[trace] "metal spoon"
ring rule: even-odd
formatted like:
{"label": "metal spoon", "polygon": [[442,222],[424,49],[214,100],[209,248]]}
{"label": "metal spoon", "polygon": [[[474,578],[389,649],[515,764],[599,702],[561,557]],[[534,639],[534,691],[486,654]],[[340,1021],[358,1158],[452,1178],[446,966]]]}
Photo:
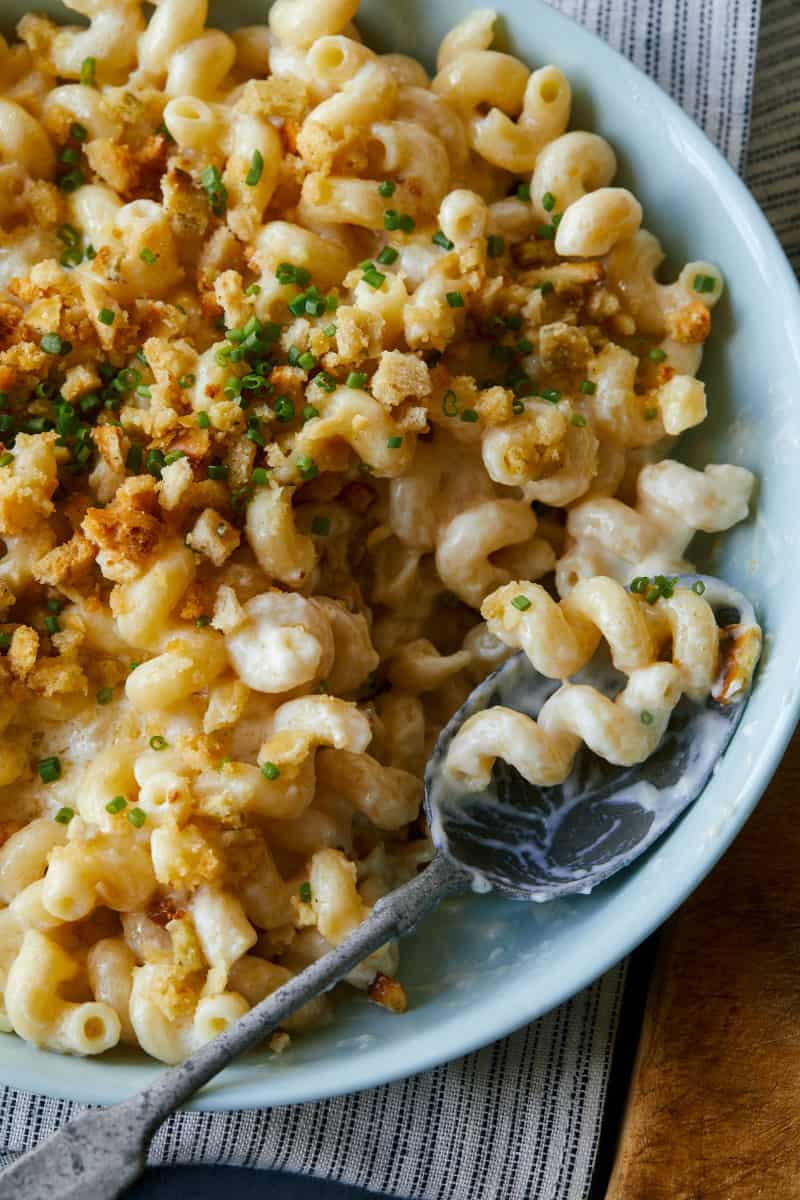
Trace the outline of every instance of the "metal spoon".
{"label": "metal spoon", "polygon": [[[499,701],[533,715],[559,684],[537,674],[519,653],[475,689],[441,733],[425,774],[425,805],[438,851],[423,873],[377,903],[369,918],[342,943],[282,987],[181,1064],[165,1071],[155,1082],[117,1106],[85,1112],[0,1174],[0,1200],[113,1200],[143,1173],[149,1140],[167,1116],[242,1053],[259,1044],[295,1010],[335,984],[382,944],[407,933],[447,895],[477,887],[518,899],[547,900],[577,892],[586,893],[641,855],[678,817],[702,791],[741,718],[749,682],[761,645],[752,607],[743,596],[710,577],[681,577],[682,587],[701,581],[722,629],[722,672],[712,698],[702,704],[681,700],[659,749],[643,765],[616,769],[581,751],[569,779],[559,787],[533,788],[506,764],[497,763],[491,790],[460,797],[438,786],[448,745],[466,717]],[[600,660],[594,661],[581,677],[609,695],[619,690],[621,678]]]}

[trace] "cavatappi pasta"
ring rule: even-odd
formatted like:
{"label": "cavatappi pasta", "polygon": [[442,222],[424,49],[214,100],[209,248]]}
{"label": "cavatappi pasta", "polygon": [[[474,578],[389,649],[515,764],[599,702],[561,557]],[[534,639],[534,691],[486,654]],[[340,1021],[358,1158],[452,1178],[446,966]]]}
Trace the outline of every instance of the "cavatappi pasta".
{"label": "cavatappi pasta", "polygon": [[[678,574],[695,530],[722,531],[746,516],[754,478],[737,465],[692,470],[669,457],[676,437],[705,419],[707,397],[696,374],[723,278],[711,263],[690,262],[670,284],[655,277],[663,256],[632,193],[615,186],[616,155],[600,135],[570,128],[570,84],[556,65],[529,66],[492,48],[494,13],[477,11],[444,38],[434,79],[410,57],[372,52],[357,33],[357,0],[275,0],[266,23],[229,34],[207,26],[206,0],[160,0],[147,20],[140,0],[68,0],[89,26],[24,16],[13,45],[0,40],[0,829],[0,1025],[41,1046],[89,1055],[126,1041],[167,1062],[177,1061],[344,938],[383,895],[428,862],[433,851],[420,810],[425,757],[440,728],[477,682],[521,646],[542,672],[568,680],[605,636],[630,683],[613,704],[565,683],[532,733],[528,718],[495,714],[493,731],[466,728],[452,767],[476,787],[500,752],[536,780],[562,778],[580,739],[616,762],[644,757],[656,745],[677,696],[707,691],[716,659],[715,625],[702,596],[663,589],[655,604],[624,589],[634,576]],[[395,945],[386,945],[348,979],[393,1012],[405,1008]],[[272,1048],[329,1016],[331,998],[320,997],[285,1023]]]}

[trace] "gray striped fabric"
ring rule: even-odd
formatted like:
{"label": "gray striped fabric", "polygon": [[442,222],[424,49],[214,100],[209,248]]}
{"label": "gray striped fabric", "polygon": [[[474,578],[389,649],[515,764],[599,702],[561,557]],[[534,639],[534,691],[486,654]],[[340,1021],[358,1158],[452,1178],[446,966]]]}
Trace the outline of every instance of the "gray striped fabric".
{"label": "gray striped fabric", "polygon": [[[461,1060],[398,1084],[318,1104],[217,1115],[185,1114],[171,1119],[153,1140],[152,1163],[212,1162],[304,1172],[357,1184],[379,1192],[423,1200],[584,1200],[590,1186],[620,1008],[625,967],[618,967],[566,1005],[509,1038]],[[562,11],[599,33],[659,82],[713,138],[736,168],[742,170],[746,150],[759,18],[759,0],[550,0]],[[795,262],[800,267],[800,229],[792,224],[800,208],[793,182],[800,172],[800,5],[797,0],[765,0],[748,178]],[[78,1106],[0,1089],[0,1145],[9,1155],[31,1146],[72,1116]]]}

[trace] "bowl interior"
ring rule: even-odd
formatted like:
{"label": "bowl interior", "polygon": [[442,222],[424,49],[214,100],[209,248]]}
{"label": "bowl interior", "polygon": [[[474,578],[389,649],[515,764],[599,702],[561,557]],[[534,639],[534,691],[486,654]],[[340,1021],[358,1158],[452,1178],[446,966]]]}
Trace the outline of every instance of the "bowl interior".
{"label": "bowl interior", "polygon": [[[606,136],[620,155],[622,181],[633,188],[645,207],[645,225],[661,238],[675,271],[689,258],[706,258],[720,265],[729,285],[714,317],[714,333],[703,364],[712,414],[703,427],[685,439],[678,455],[695,466],[724,461],[749,467],[760,479],[754,518],[720,539],[705,539],[696,556],[702,569],[721,575],[753,599],[767,635],[763,661],[745,719],[709,787],[676,828],[636,865],[589,896],[538,906],[475,896],[449,901],[404,943],[401,974],[410,996],[409,1014],[396,1019],[356,998],[341,1004],[331,1027],[297,1040],[280,1058],[254,1055],[229,1069],[203,1092],[198,1107],[232,1108],[298,1101],[351,1091],[414,1072],[488,1042],[560,1003],[624,955],[674,909],[716,861],[757,801],[793,729],[797,714],[800,628],[794,613],[793,586],[800,564],[800,525],[795,518],[797,468],[800,464],[800,304],[795,279],[755,202],[715,150],[663,92],[607,47],[538,0],[499,0],[507,44],[533,67],[553,60],[567,73],[576,94],[572,127],[588,127]],[[93,1062],[68,1059],[33,1049],[15,1037],[0,1038],[0,1078],[23,1088],[95,1102],[110,1102],[141,1086],[161,1068],[141,1056],[119,1051]],[[359,24],[367,40],[378,49],[411,52],[432,68],[438,39],[475,5],[466,0],[363,0]],[[216,0],[209,20],[227,28],[263,21],[263,0]],[[4,0],[2,18],[7,33],[28,7],[26,0]],[[37,0],[37,8],[68,19],[60,0]]]}

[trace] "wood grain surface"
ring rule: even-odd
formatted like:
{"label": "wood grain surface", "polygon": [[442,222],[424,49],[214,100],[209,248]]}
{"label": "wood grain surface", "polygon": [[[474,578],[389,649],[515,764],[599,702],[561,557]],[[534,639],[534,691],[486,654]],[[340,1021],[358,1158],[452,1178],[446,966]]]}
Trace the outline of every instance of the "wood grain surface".
{"label": "wood grain surface", "polygon": [[648,997],[643,1028],[620,1141],[606,1200],[800,1200],[800,737],[798,733],[759,808],[717,868],[666,927]]}

